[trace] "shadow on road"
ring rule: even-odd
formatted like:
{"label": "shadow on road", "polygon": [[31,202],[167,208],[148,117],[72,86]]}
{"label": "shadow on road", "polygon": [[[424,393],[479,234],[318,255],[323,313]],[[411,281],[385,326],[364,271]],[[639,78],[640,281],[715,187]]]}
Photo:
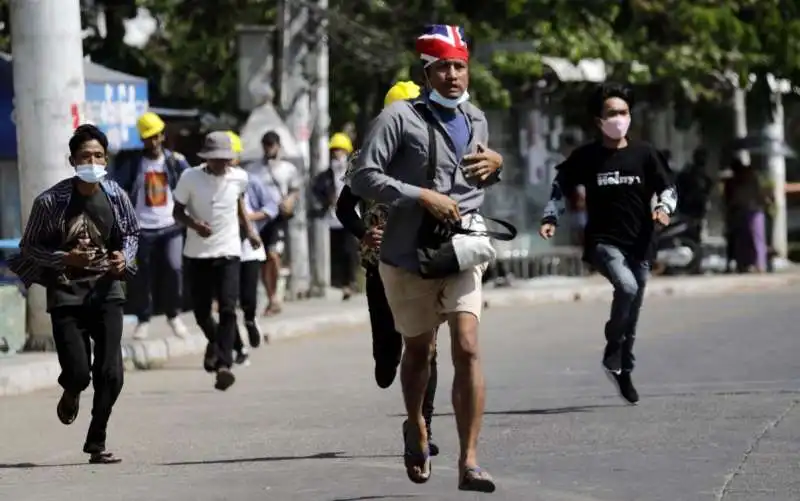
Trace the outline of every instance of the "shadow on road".
{"label": "shadow on road", "polygon": [[[335,452],[326,452],[303,456],[274,456],[251,458],[241,458],[214,460],[206,460],[177,462],[161,463],[162,466],[180,466],[203,465],[228,464],[254,463],[263,462],[275,462],[301,460],[332,459],[368,459],[395,458],[402,457],[398,454],[374,455],[349,455],[341,451]],[[374,499],[372,498],[363,498],[366,499]]]}
{"label": "shadow on road", "polygon": [[[571,406],[552,408],[517,410],[508,410],[494,411],[488,410],[484,412],[484,415],[554,415],[574,413],[580,413],[591,412],[596,409],[623,407],[628,407],[622,404],[596,404],[594,405]],[[453,412],[447,412],[443,413],[435,413],[434,416],[439,417],[453,416]],[[392,414],[388,417],[405,417],[405,414]]]}
{"label": "shadow on road", "polygon": [[330,501],[365,501],[369,500],[392,499],[406,499],[415,498],[419,496],[413,495],[381,495],[377,496],[366,496],[347,498],[337,498]]}
{"label": "shadow on road", "polygon": [[57,468],[79,466],[90,466],[90,463],[86,462],[80,463],[52,464],[38,464],[26,462],[20,463],[14,463],[6,464],[0,463],[0,470],[7,469],[23,469],[46,468]]}

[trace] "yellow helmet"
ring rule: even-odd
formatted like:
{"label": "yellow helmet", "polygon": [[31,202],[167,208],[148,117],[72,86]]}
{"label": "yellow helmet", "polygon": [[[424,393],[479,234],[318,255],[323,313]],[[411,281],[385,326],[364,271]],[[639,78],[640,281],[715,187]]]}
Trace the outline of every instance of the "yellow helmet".
{"label": "yellow helmet", "polygon": [[229,130],[230,131],[226,131],[231,140],[232,148],[234,153],[238,155],[242,153],[242,148],[243,150],[241,138],[234,132]]}
{"label": "yellow helmet", "polygon": [[348,135],[344,133],[339,132],[334,134],[330,139],[329,145],[329,149],[339,149],[344,150],[348,154],[352,153],[353,149],[352,141]]}
{"label": "yellow helmet", "polygon": [[385,96],[384,103],[384,107],[387,107],[396,101],[414,99],[420,96],[421,91],[419,86],[411,81],[401,81],[392,86]]}
{"label": "yellow helmet", "polygon": [[163,132],[165,128],[165,124],[161,118],[156,114],[152,112],[147,112],[140,117],[137,122],[137,127],[139,134],[142,139],[147,139]]}

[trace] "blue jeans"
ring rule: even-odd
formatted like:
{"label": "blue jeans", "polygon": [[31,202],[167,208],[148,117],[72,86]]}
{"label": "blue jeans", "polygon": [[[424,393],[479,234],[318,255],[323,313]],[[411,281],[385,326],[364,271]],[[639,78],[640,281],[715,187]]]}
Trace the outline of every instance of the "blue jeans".
{"label": "blue jeans", "polygon": [[183,280],[182,269],[183,233],[180,227],[175,226],[156,230],[141,229],[137,256],[138,270],[133,282],[137,290],[138,303],[136,312],[139,322],[148,322],[152,315],[152,295],[153,277],[158,274],[165,314],[167,318],[174,318],[180,313]]}
{"label": "blue jeans", "polygon": [[606,346],[603,358],[603,364],[609,371],[633,371],[635,359],[633,352],[636,330],[650,268],[650,262],[636,260],[626,257],[621,250],[614,246],[605,244],[597,244],[591,253],[593,265],[613,286],[614,292],[609,321],[605,325]]}

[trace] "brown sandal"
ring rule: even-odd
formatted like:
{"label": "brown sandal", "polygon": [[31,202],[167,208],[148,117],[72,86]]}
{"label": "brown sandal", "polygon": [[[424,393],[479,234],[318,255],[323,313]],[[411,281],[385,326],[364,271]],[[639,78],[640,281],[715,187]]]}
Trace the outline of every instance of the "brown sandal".
{"label": "brown sandal", "polygon": [[458,489],[462,491],[471,491],[476,492],[491,493],[495,491],[496,487],[490,474],[477,466],[472,467],[466,467],[461,476]]}

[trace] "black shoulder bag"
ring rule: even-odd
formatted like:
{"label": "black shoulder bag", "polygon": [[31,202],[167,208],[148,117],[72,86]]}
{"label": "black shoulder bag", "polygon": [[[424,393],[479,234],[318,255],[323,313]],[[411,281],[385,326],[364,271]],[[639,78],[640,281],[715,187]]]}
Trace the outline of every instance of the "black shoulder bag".
{"label": "black shoulder bag", "polygon": [[[417,255],[419,263],[419,276],[428,279],[442,279],[491,261],[495,259],[496,254],[490,239],[509,241],[516,237],[517,229],[510,223],[483,215],[482,219],[493,221],[506,229],[507,233],[487,230],[482,221],[479,228],[474,229],[462,227],[462,222],[446,223],[438,220],[425,209],[417,236]],[[429,140],[428,153],[427,179],[430,189],[434,187],[436,171],[438,165],[436,140],[434,127],[429,118],[426,118]]]}

